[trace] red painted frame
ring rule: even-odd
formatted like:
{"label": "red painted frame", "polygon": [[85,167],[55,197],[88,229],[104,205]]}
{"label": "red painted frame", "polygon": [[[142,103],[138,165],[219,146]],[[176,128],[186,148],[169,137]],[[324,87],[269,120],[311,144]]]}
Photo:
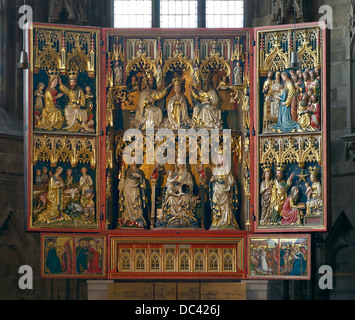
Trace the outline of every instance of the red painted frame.
{"label": "red painted frame", "polygon": [[[56,227],[40,228],[31,226],[32,210],[32,196],[33,158],[33,138],[34,134],[33,125],[33,101],[32,97],[33,87],[33,76],[32,65],[30,65],[30,69],[26,70],[24,78],[27,85],[25,89],[27,94],[24,99],[25,103],[24,117],[25,125],[24,136],[25,140],[24,149],[24,153],[27,160],[25,163],[25,207],[26,231],[43,232],[99,232],[103,230],[105,218],[101,219],[101,211],[98,215],[98,229],[90,228],[91,229],[83,228],[60,228]],[[29,59],[31,60],[32,56],[32,43],[33,39],[32,35],[32,31],[34,27],[53,28],[83,31],[90,31],[97,32],[97,50],[101,50],[100,46],[101,36],[101,29],[97,27],[75,26],[40,23],[32,23],[26,34],[26,41]],[[103,153],[105,148],[102,148],[102,137],[100,133],[102,129],[101,123],[98,123],[97,130],[95,137],[97,141],[97,165],[96,172],[102,170],[100,166],[105,158]],[[98,64],[97,68],[98,86],[99,95],[101,95],[102,73],[101,61],[97,52],[96,60]],[[97,199],[100,199],[96,209],[101,208],[102,199],[105,195],[104,185],[97,180],[97,188],[98,192]],[[100,172],[96,173],[96,177],[101,177],[104,175]],[[101,110],[98,108],[97,114],[100,116]],[[104,109],[100,103],[101,109]],[[97,100],[100,101],[99,97]]]}
{"label": "red painted frame", "polygon": [[329,63],[330,59],[329,50],[329,31],[326,26],[326,22],[313,22],[296,24],[297,29],[304,28],[321,27],[322,39],[322,82],[322,146],[323,150],[322,157],[322,176],[324,219],[324,226],[317,228],[309,228],[305,227],[299,228],[264,228],[260,229],[257,224],[258,220],[257,216],[259,213],[259,197],[258,193],[259,163],[258,159],[259,155],[259,111],[260,106],[259,101],[259,89],[258,64],[258,53],[259,53],[257,40],[259,31],[271,31],[276,30],[291,29],[295,28],[294,24],[275,26],[269,26],[254,28],[254,40],[256,43],[254,63],[254,84],[253,88],[254,92],[253,114],[252,117],[255,130],[255,135],[252,142],[254,164],[252,185],[254,192],[252,192],[254,196],[254,208],[255,214],[253,218],[253,229],[255,233],[277,233],[316,232],[326,232],[330,223],[330,215],[327,214],[330,212],[330,162],[328,158],[329,143],[330,139],[329,120],[330,115],[329,108],[329,97],[330,93],[328,89],[329,77]]}
{"label": "red painted frame", "polygon": [[[251,61],[255,55],[255,48],[252,44],[254,28],[226,29],[204,29],[200,28],[194,29],[127,29],[105,28],[102,31],[103,48],[102,51],[102,66],[106,66],[106,54],[108,51],[108,46],[107,42],[109,36],[131,37],[139,34],[140,38],[142,38],[154,35],[154,37],[161,36],[165,38],[180,37],[181,39],[181,34],[191,33],[191,36],[198,34],[198,36],[206,36],[210,37],[216,35],[223,36],[227,38],[233,39],[233,35],[237,32],[249,32],[250,64],[250,75],[254,74],[254,65]],[[146,232],[152,233],[156,236],[160,234],[165,237],[168,234],[174,235],[176,231],[175,230],[161,229],[153,229]],[[192,231],[198,236],[203,237],[211,234],[211,231],[207,231],[202,229]],[[243,236],[252,232],[251,230],[236,230],[231,232],[237,236]],[[253,196],[253,192],[251,192],[251,198],[249,208],[249,220],[252,221],[253,204],[252,200]],[[102,92],[105,92],[106,88],[105,84],[106,74],[106,67],[102,67],[103,75]],[[254,87],[251,81],[250,90],[250,105],[252,105],[254,97],[253,93]],[[110,235],[120,235],[122,231],[118,230],[109,230],[106,232]],[[102,100],[103,101],[102,106],[106,106],[106,95],[103,95]],[[106,204],[104,200],[102,203],[102,207],[105,213],[106,211]],[[106,114],[104,109],[102,119],[106,119]],[[104,142],[106,138],[106,130],[104,130],[104,138]],[[253,155],[251,151],[250,155],[252,164]],[[135,232],[132,230],[127,230],[123,232]],[[106,179],[103,179],[104,186],[106,184]],[[103,150],[104,155],[103,159],[107,158]],[[233,67],[233,61],[229,62]],[[105,122],[103,122],[103,129],[105,126]],[[250,229],[252,228],[252,223],[250,223]],[[215,231],[222,233],[226,231]],[[241,189],[240,192],[244,192]],[[250,117],[252,120],[252,115]]]}

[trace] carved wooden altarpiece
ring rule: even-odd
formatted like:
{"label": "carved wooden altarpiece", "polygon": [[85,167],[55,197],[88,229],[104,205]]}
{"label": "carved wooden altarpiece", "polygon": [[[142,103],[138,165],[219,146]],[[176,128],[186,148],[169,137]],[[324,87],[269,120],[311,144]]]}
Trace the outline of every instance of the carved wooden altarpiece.
{"label": "carved wooden altarpiece", "polygon": [[[25,71],[26,171],[26,231],[42,233],[42,277],[128,279],[240,279],[253,278],[260,266],[252,265],[251,256],[261,251],[250,250],[251,242],[259,236],[279,242],[295,233],[327,231],[328,191],[328,169],[327,70],[326,33],[319,24],[241,29],[107,29],[41,24],[34,24],[28,35],[27,43],[30,56],[30,69]],[[277,276],[288,278],[289,274],[284,273]],[[299,279],[309,279],[307,273]]]}

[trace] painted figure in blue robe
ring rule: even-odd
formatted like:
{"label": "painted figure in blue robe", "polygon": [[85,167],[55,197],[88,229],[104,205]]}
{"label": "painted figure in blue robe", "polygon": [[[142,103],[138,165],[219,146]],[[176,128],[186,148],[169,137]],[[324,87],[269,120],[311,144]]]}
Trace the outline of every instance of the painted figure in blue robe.
{"label": "painted figure in blue robe", "polygon": [[54,274],[58,274],[62,272],[62,266],[56,250],[55,245],[52,241],[48,245],[49,250],[48,253],[46,261],[46,266],[50,272],[50,273]]}
{"label": "painted figure in blue robe", "polygon": [[76,271],[78,274],[83,273],[88,269],[88,254],[89,250],[87,245],[84,240],[81,244],[80,248],[77,250],[76,267]]}
{"label": "painted figure in blue robe", "polygon": [[298,248],[295,248],[294,252],[292,253],[293,259],[293,267],[289,275],[292,276],[300,276],[305,274],[306,272],[307,266],[307,262],[304,258],[303,254],[300,252]]}
{"label": "painted figure in blue robe", "polygon": [[280,133],[289,132],[293,132],[297,130],[302,131],[302,129],[298,123],[292,120],[291,115],[291,109],[290,105],[287,105],[286,102],[288,99],[288,94],[287,90],[283,90],[280,95],[279,98],[280,99],[279,108],[278,123],[274,125],[271,126],[271,129],[276,132],[282,132]]}

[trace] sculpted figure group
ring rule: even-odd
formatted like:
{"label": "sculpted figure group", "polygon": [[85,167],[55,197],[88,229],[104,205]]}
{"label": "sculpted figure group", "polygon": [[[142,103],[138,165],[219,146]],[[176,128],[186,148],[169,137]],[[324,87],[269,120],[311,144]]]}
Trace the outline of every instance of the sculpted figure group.
{"label": "sculpted figure group", "polygon": [[[40,83],[35,93],[35,128],[41,130],[49,131],[62,130],[72,133],[95,133],[95,123],[93,110],[94,106],[93,99],[94,97],[90,86],[86,86],[85,91],[77,85],[77,74],[69,74],[68,79],[68,86],[65,86],[59,76],[55,75],[50,76],[48,82],[48,86],[44,93],[43,92],[45,86],[44,83]],[[59,104],[59,100],[64,96],[68,97],[64,109]]]}
{"label": "sculpted figure group", "polygon": [[265,166],[260,187],[261,203],[260,226],[273,225],[281,225],[290,226],[294,225],[301,226],[305,216],[317,216],[322,215],[322,187],[319,178],[319,169],[311,167],[309,168],[310,176],[310,182],[305,182],[307,200],[306,203],[300,203],[301,191],[298,186],[293,186],[294,173],[293,172],[285,182],[284,177],[284,166],[278,165],[275,171],[275,179],[272,179],[272,171],[270,166]]}
{"label": "sculpted figure group", "polygon": [[[199,198],[194,189],[194,181],[193,176],[187,165],[178,162],[175,167],[174,171],[170,170],[166,173],[165,180],[162,190],[162,194],[160,214],[157,218],[155,227],[160,228],[200,228],[200,219],[197,213],[197,205]],[[146,178],[144,172],[138,168],[137,164],[134,161],[127,169],[124,167],[119,176],[119,211],[118,228],[126,227],[147,228],[147,213],[148,207]],[[213,171],[212,177],[209,182],[209,200],[211,215],[211,222],[210,229],[239,229],[235,215],[238,209],[237,192],[237,188],[235,179],[230,171],[226,171],[222,160]],[[203,168],[199,167],[200,176],[206,178]],[[158,177],[153,170],[154,180]]]}
{"label": "sculpted figure group", "polygon": [[321,85],[320,70],[316,68],[312,70],[308,69],[300,69],[296,71],[292,69],[288,72],[275,72],[270,70],[267,75],[267,78],[263,86],[262,91],[264,95],[264,105],[263,109],[264,123],[263,133],[311,132],[321,131],[321,108],[320,104],[321,98]]}
{"label": "sculpted figure group", "polygon": [[[148,73],[146,79],[147,85],[141,89],[137,108],[134,121],[131,123],[132,127],[141,129],[154,128],[167,128],[171,129],[188,128],[196,128],[200,127],[212,129],[216,129],[221,128],[222,122],[222,116],[221,109],[219,105],[220,102],[216,91],[211,82],[210,75],[206,73],[202,76],[201,83],[201,90],[196,90],[193,86],[189,87],[191,92],[192,100],[194,105],[191,106],[185,94],[186,89],[185,80],[180,77],[174,77],[171,83],[163,90],[157,91],[156,80],[153,75]],[[166,103],[166,107],[159,106],[156,104],[169,96],[171,87],[173,90],[173,95]],[[166,117],[164,119],[164,113],[166,113]],[[192,112],[188,111],[192,108]]]}

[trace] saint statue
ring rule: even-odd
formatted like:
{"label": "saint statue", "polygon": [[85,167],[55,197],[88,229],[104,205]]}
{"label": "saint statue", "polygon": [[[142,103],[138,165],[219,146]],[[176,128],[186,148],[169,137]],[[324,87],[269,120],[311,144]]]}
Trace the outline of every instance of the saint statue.
{"label": "saint statue", "polygon": [[180,228],[199,228],[199,222],[195,214],[196,212],[196,199],[193,193],[193,179],[192,175],[188,170],[185,164],[178,163],[176,166],[175,172],[169,171],[164,191],[162,207],[162,219],[157,222],[157,227]]}
{"label": "saint statue", "polygon": [[[282,72],[281,76],[284,82],[284,88],[281,92],[281,95],[276,97],[279,101],[279,109],[278,120],[277,124],[271,126],[270,128],[275,132],[283,133],[286,132],[292,132],[296,131],[301,132],[303,131],[300,125],[292,119],[291,113],[291,109],[294,108],[294,104],[296,95],[296,90],[294,85],[286,72]],[[297,111],[297,104],[296,107],[296,113]]]}
{"label": "saint statue", "polygon": [[303,94],[301,100],[299,101],[298,108],[298,122],[300,126],[303,130],[308,130],[312,131],[312,129],[310,126],[310,111],[307,109],[309,108],[308,104],[309,98],[307,93]]}
{"label": "saint statue", "polygon": [[284,175],[284,166],[278,165],[276,168],[276,179],[274,179],[273,184],[271,200],[272,208],[273,212],[269,222],[271,224],[279,224],[282,218],[281,213],[283,206],[287,197],[288,190],[292,187],[292,181],[294,177],[294,173],[291,174],[286,182],[283,177]]}
{"label": "saint statue", "polygon": [[145,176],[143,171],[139,169],[135,161],[125,171],[124,167],[120,173],[120,179],[118,187],[119,193],[119,212],[118,227],[133,227],[144,228],[148,226],[144,217],[144,212],[147,206],[145,193],[146,187]]}
{"label": "saint statue", "polygon": [[291,188],[290,196],[287,197],[283,205],[281,213],[282,219],[280,220],[280,224],[283,225],[301,225],[301,220],[303,217],[303,213],[301,209],[305,209],[305,205],[301,203],[298,203],[299,197],[299,192],[300,194],[299,187],[295,186]]}
{"label": "saint statue", "polygon": [[59,80],[58,76],[50,76],[48,83],[48,87],[45,92],[44,97],[44,108],[42,112],[42,115],[40,119],[37,123],[36,128],[45,130],[52,131],[56,129],[58,130],[62,128],[64,122],[64,118],[60,109],[57,103],[57,99],[61,98],[64,95],[56,90]]}
{"label": "saint statue", "polygon": [[238,203],[236,182],[230,170],[228,170],[225,159],[222,155],[219,155],[218,163],[217,167],[213,170],[213,174],[209,184],[210,194],[211,213],[212,217],[211,229],[223,229],[227,228],[240,229],[235,218],[235,213]]}
{"label": "saint statue", "polygon": [[273,182],[271,178],[272,175],[270,166],[266,166],[264,169],[264,172],[262,177],[262,181],[260,185],[261,205],[260,225],[267,225],[272,215],[272,207],[271,200],[272,196]]}
{"label": "saint statue", "polygon": [[118,61],[116,63],[115,61],[114,72],[114,84],[117,85],[121,85],[123,82],[123,71],[122,67]]}
{"label": "saint statue", "polygon": [[69,88],[62,84],[60,77],[59,80],[60,85],[59,88],[61,92],[68,96],[69,100],[67,105],[64,110],[65,118],[67,125],[63,129],[73,133],[82,132],[95,132],[95,128],[92,128],[93,120],[88,120],[88,116],[86,108],[86,100],[85,95],[83,90],[77,86],[77,74],[71,73],[69,75]]}
{"label": "saint statue", "polygon": [[202,77],[202,90],[196,93],[194,89],[191,90],[193,99],[195,99],[195,105],[193,113],[193,120],[196,126],[199,127],[214,129],[219,129],[222,124],[221,114],[221,110],[219,106],[219,99],[216,91],[213,87],[211,83],[210,74],[204,73]]}
{"label": "saint statue", "polygon": [[63,168],[59,166],[55,171],[55,172],[50,178],[48,187],[47,204],[46,209],[39,214],[37,218],[36,222],[40,223],[44,223],[48,224],[65,220],[72,220],[69,216],[63,212],[64,206],[63,192],[65,185],[61,175],[63,171]]}
{"label": "saint statue", "polygon": [[155,128],[159,127],[162,122],[163,118],[163,114],[161,108],[155,105],[155,102],[164,99],[168,94],[168,89],[174,84],[171,84],[161,92],[157,91],[156,82],[154,76],[150,73],[148,73],[147,78],[147,85],[140,93],[137,109],[134,120],[131,125],[135,128],[144,130],[148,128]]}
{"label": "saint statue", "polygon": [[310,97],[310,104],[307,110],[310,112],[310,126],[312,130],[313,131],[317,131],[321,130],[321,108],[319,102],[318,97],[316,94],[312,94]]}
{"label": "saint statue", "polygon": [[306,214],[309,215],[321,215],[322,213],[322,187],[320,182],[318,176],[320,170],[318,168],[314,167],[314,168],[311,167],[309,168],[311,184],[310,187],[311,190],[309,199],[306,204],[307,208]]}
{"label": "saint statue", "polygon": [[243,78],[242,80],[243,74],[243,68],[240,63],[241,62],[237,62],[236,65],[236,67],[234,69],[234,85],[238,86],[242,86],[243,84]]}
{"label": "saint statue", "polygon": [[189,103],[184,93],[185,89],[184,84],[184,80],[180,78],[174,78],[173,81],[174,87],[173,87],[175,94],[170,100],[167,106],[168,121],[168,125],[170,129],[178,129],[185,126],[189,124],[190,120],[188,113],[188,107]]}

